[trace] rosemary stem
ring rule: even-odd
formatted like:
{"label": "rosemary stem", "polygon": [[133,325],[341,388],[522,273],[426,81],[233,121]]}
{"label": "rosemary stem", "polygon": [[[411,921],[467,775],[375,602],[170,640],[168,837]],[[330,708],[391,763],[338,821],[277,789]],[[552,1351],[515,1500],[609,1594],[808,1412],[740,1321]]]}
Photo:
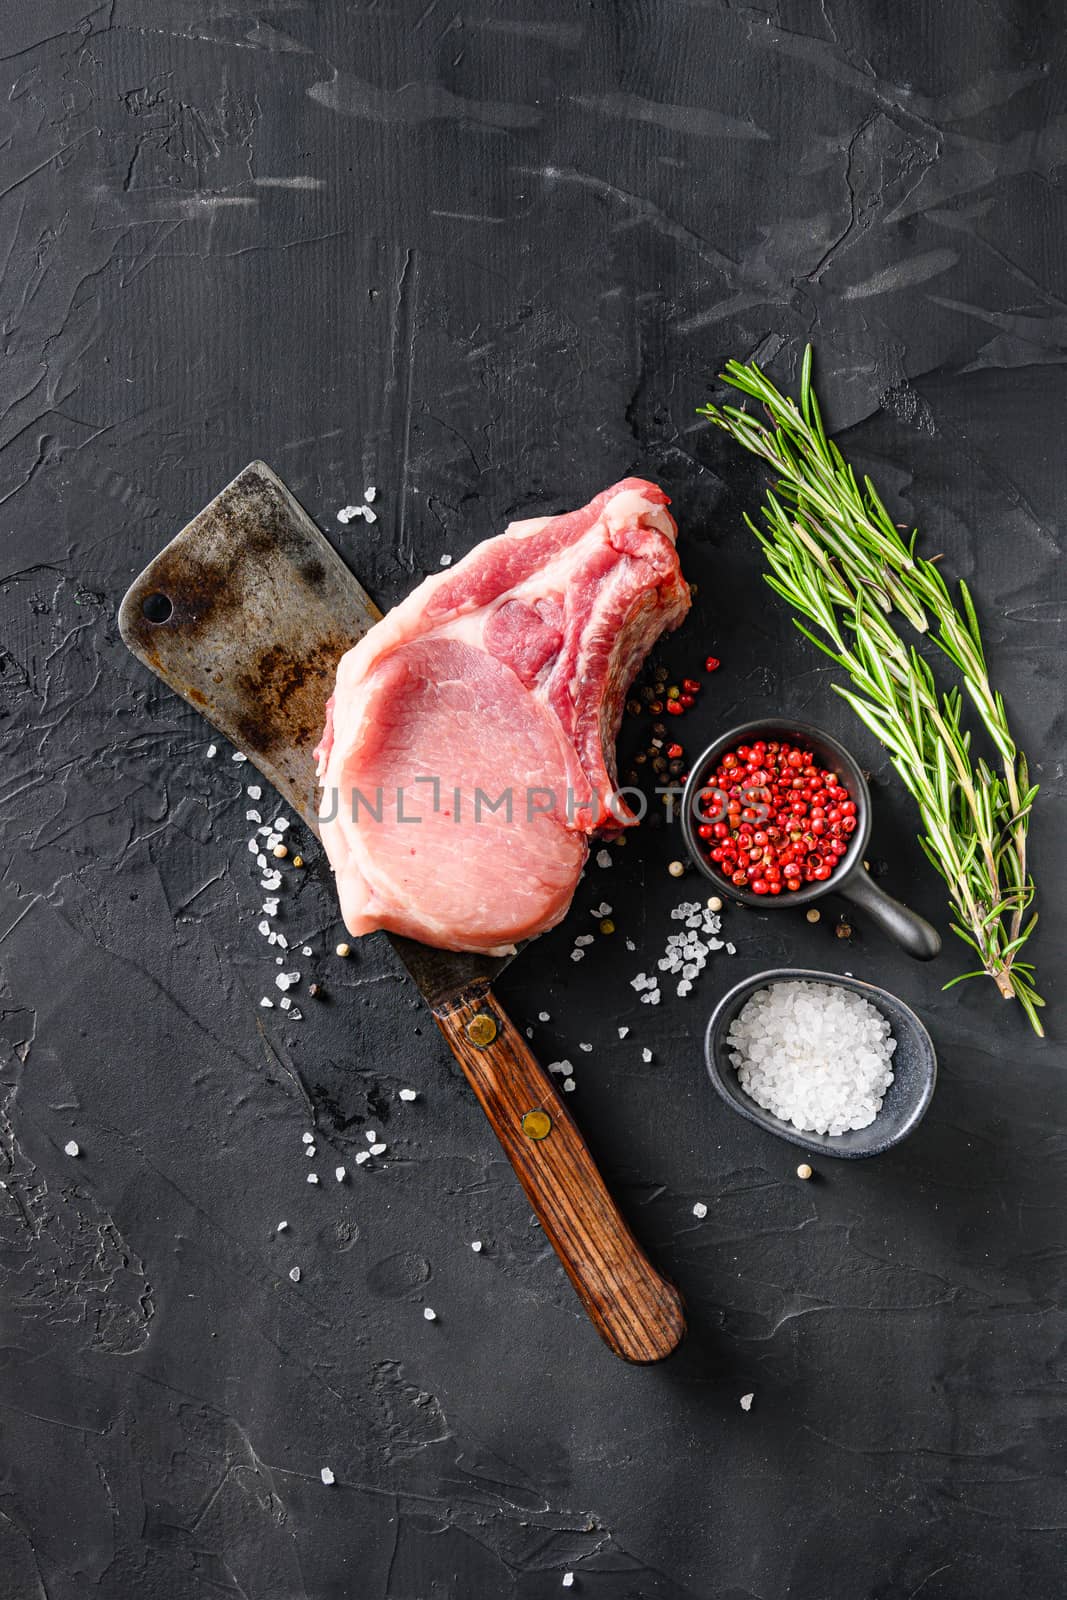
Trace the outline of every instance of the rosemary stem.
{"label": "rosemary stem", "polygon": [[[768,422],[736,406],[700,408],[703,415],[770,466],[777,480],[765,503],[763,528],[745,518],[768,558],[767,582],[798,612],[797,625],[849,675],[851,688],[835,686],[887,748],[891,761],[920,810],[922,847],[948,887],[956,933],[971,947],[1003,996],[1018,999],[1037,1035],[1042,1033],[1033,967],[1017,960],[1038,919],[1024,920],[1035,894],[1027,857],[1027,827],[1036,789],[1009,730],[1003,699],[991,687],[975,606],[963,582],[956,600],[936,562],[915,553],[916,533],[904,538],[868,478],[859,479],[827,435],[811,380],[811,347],[804,357],[799,402],[782,394],[756,365],[730,362],[723,376],[737,391],[765,407]],[[962,688],[940,691],[925,660],[901,638],[897,616],[930,640],[961,677]],[[996,768],[973,756],[964,714],[968,704],[977,714],[999,756]]]}

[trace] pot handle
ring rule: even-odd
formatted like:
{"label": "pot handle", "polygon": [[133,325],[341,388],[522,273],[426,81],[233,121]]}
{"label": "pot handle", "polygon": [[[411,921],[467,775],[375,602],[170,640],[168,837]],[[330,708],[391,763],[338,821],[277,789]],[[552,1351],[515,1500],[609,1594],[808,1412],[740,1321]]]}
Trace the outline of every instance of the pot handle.
{"label": "pot handle", "polygon": [[839,886],[839,893],[865,911],[878,927],[899,945],[906,953],[919,960],[931,960],[939,954],[942,943],[940,935],[934,927],[920,915],[886,893],[861,869],[856,875]]}

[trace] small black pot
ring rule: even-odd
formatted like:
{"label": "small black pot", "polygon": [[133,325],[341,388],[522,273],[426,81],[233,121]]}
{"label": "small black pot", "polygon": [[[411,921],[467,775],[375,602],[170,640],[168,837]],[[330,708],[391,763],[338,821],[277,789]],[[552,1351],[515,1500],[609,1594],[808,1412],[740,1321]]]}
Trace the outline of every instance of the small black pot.
{"label": "small black pot", "polygon": [[[870,877],[863,865],[871,830],[871,796],[863,772],[850,754],[836,739],[816,728],[793,720],[760,720],[739,725],[720,736],[694,763],[682,797],[681,822],[686,846],[695,865],[728,898],[763,911],[807,906],[828,893],[838,893],[860,907],[876,925],[914,958],[927,961],[937,956],[941,948],[941,936],[924,918],[884,892]],[[736,887],[712,864],[696,831],[703,819],[698,800],[724,755],[741,743],[749,743],[757,738],[783,740],[810,748],[821,768],[838,772],[856,805],[858,825],[851,837],[848,849],[829,879],[780,896],[756,895],[749,889]]]}
{"label": "small black pot", "polygon": [[[923,1023],[905,1003],[881,988],[853,978],[814,970],[784,968],[765,971],[741,982],[719,1001],[708,1024],[705,1040],[705,1060],[711,1083],[724,1101],[748,1120],[805,1150],[836,1158],[857,1159],[879,1154],[900,1143],[917,1127],[929,1107],[936,1083],[937,1063],[933,1043]],[[730,1026],[752,994],[775,983],[802,980],[843,987],[863,996],[886,1017],[897,1046],[892,1058],[893,1081],[888,1087],[880,1110],[869,1126],[839,1135],[804,1132],[760,1107],[741,1087],[726,1042]]]}

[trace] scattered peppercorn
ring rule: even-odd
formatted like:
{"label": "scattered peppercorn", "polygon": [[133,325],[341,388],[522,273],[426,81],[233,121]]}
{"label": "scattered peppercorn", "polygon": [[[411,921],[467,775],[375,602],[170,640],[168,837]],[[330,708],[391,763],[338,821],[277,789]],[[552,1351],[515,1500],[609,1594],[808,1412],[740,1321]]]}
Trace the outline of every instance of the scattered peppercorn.
{"label": "scattered peppercorn", "polygon": [[705,670],[710,673],[715,671],[720,667],[721,663],[719,659],[713,656],[708,656],[705,662]]}
{"label": "scattered peppercorn", "polygon": [[650,703],[648,708],[651,714],[658,717],[663,713],[664,707],[662,701],[657,700]]}
{"label": "scattered peppercorn", "polygon": [[615,923],[609,918],[604,918],[599,925],[600,932],[605,935],[610,935],[614,933],[615,929]]}
{"label": "scattered peppercorn", "polygon": [[667,697],[668,701],[676,701],[679,699],[681,691],[677,686],[673,685],[667,689]]}
{"label": "scattered peppercorn", "polygon": [[796,1170],[796,1174],[798,1178],[805,1181],[811,1179],[813,1175],[813,1170],[808,1163],[801,1163]]}
{"label": "scattered peppercorn", "polygon": [[345,958],[349,956],[350,952],[350,946],[346,943],[342,942],[337,945],[335,953],[338,957]]}
{"label": "scattered peppercorn", "polygon": [[312,981],[308,987],[308,995],[312,998],[318,998],[322,992],[322,988],[319,983]]}
{"label": "scattered peppercorn", "polygon": [[273,847],[272,853],[275,858],[282,859],[288,855],[288,849],[284,844],[280,843]]}
{"label": "scattered peppercorn", "polygon": [[821,914],[817,908],[813,907],[806,912],[806,920],[810,923],[814,924],[820,922]]}
{"label": "scattered peppercorn", "polygon": [[668,867],[668,872],[672,877],[679,878],[684,875],[686,869],[684,863],[679,860],[673,860]]}
{"label": "scattered peppercorn", "polygon": [[835,928],[835,934],[838,939],[847,939],[851,937],[853,931],[847,920],[841,919],[837,924]]}
{"label": "scattered peppercorn", "polygon": [[303,858],[299,855],[293,857],[292,865],[296,868],[302,868],[304,864]]}
{"label": "scattered peppercorn", "polygon": [[667,754],[669,758],[673,759],[682,757],[684,753],[683,747],[677,743],[673,743],[668,747]]}

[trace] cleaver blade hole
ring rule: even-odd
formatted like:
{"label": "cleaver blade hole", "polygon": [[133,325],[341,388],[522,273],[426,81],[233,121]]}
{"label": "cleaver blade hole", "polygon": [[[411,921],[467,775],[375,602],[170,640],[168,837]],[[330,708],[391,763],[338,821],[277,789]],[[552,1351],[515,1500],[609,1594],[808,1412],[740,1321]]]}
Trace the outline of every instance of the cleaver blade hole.
{"label": "cleaver blade hole", "polygon": [[154,624],[161,624],[169,620],[173,612],[173,606],[169,597],[159,592],[147,595],[142,602],[142,613],[147,620]]}

